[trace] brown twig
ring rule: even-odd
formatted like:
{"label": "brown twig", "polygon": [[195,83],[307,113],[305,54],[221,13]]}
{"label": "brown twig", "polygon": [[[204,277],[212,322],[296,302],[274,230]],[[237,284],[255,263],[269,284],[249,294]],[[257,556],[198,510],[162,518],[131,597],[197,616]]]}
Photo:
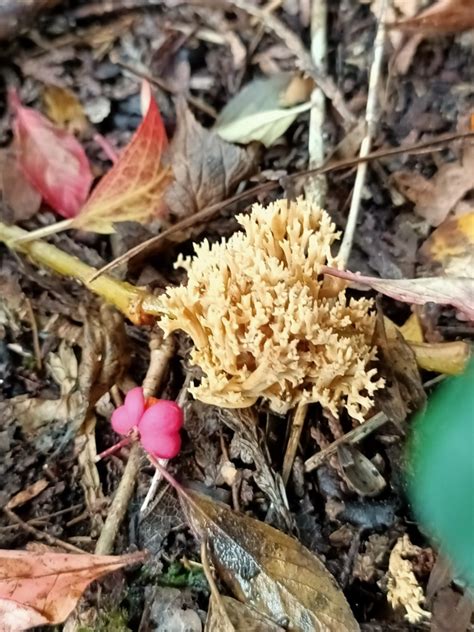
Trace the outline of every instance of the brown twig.
{"label": "brown twig", "polygon": [[[370,72],[365,120],[366,124],[366,134],[362,141],[360,149],[360,157],[366,157],[370,151],[378,120],[377,113],[377,100],[385,43],[385,17],[388,4],[388,0],[382,0],[376,36],[374,46],[374,55]],[[339,256],[345,268],[352,248],[359,212],[362,193],[365,181],[368,163],[362,161],[358,165],[347,223],[339,252]]]}
{"label": "brown twig", "polygon": [[[163,241],[175,233],[185,230],[193,226],[206,221],[232,204],[251,198],[263,193],[268,193],[277,189],[281,186],[280,182],[271,181],[253,187],[218,203],[213,204],[178,222],[159,234],[139,244],[122,255],[113,260],[95,272],[88,280],[90,282],[94,281],[101,275],[120,265],[129,261],[139,254],[148,252],[155,248]],[[322,166],[301,171],[289,175],[283,180],[283,184],[288,183],[316,174],[321,174],[353,167],[363,162],[395,156],[406,153],[415,153],[427,150],[433,151],[442,148],[452,142],[474,137],[474,131],[443,135],[431,141],[427,141],[406,147],[390,148],[383,148],[365,156],[330,162]],[[141,305],[145,314],[156,315],[153,299],[146,299]]]}
{"label": "brown twig", "polygon": [[294,414],[292,417],[290,434],[284,458],[282,470],[282,478],[285,485],[288,483],[289,478],[293,465],[304,424],[308,407],[306,404],[298,404]]}
{"label": "brown twig", "polygon": [[[125,516],[136,482],[142,461],[143,451],[139,442],[135,442],[131,448],[128,460],[99,538],[96,545],[95,554],[109,554],[112,550],[116,536]],[[153,333],[150,343],[150,362],[146,376],[143,383],[144,395],[147,397],[157,392],[166,372],[169,361],[174,352],[174,340],[170,337],[163,342],[162,334],[157,330]]]}
{"label": "brown twig", "polygon": [[30,322],[32,333],[34,353],[35,353],[36,365],[38,371],[41,371],[42,367],[41,347],[40,346],[38,330],[37,324],[35,316],[30,299],[26,298],[26,305]]}
{"label": "brown twig", "polygon": [[45,541],[50,545],[60,547],[71,552],[85,554],[86,552],[81,549],[59,539],[34,527],[30,524],[24,521],[14,512],[4,506],[3,510],[6,516],[13,522],[19,525],[23,530],[32,535],[37,539]]}
{"label": "brown twig", "polygon": [[[173,88],[166,82],[153,76],[148,73],[126,63],[119,59],[114,59],[113,62],[118,66],[124,69],[130,73],[142,79],[144,79],[162,90],[172,95],[182,94]],[[195,97],[190,94],[185,94],[184,97],[189,104],[202,111],[215,120],[217,117],[217,113],[215,109],[200,99]]]}

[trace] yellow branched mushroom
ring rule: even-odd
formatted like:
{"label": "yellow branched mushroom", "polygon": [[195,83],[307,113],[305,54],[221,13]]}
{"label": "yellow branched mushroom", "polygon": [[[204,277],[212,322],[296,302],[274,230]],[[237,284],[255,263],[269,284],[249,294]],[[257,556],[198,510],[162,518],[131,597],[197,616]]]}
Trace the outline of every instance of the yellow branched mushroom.
{"label": "yellow branched mushroom", "polygon": [[371,342],[375,323],[372,300],[348,298],[340,286],[336,289],[325,281],[321,271],[323,264],[338,267],[338,260],[331,255],[331,245],[339,236],[328,214],[300,198],[293,202],[279,200],[265,208],[256,203],[250,214],[237,216],[244,230],[210,246],[207,240],[195,246],[195,256],[185,259],[179,258],[175,266],[187,269],[188,279],[185,285],[169,289],[161,298],[161,306],[167,315],[159,322],[166,334],[179,329],[188,333],[195,345],[190,359],[203,370],[202,381],[190,389],[194,397],[204,402],[226,407],[248,407],[262,397],[276,413],[284,413],[299,403],[318,402],[335,416],[343,406],[353,418],[362,421],[371,406],[374,391],[382,386],[383,380],[376,379],[376,369],[367,367],[377,354]]}

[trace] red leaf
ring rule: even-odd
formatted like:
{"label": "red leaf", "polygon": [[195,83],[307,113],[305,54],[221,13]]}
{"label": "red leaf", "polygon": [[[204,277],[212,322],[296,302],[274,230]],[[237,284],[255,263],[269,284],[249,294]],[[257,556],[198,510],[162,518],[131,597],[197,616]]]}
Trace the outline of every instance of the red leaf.
{"label": "red leaf", "polygon": [[0,631],[5,632],[15,632],[28,629],[34,626],[50,624],[58,624],[64,621],[74,608],[88,585],[94,580],[123,566],[141,561],[145,555],[141,553],[119,556],[103,556],[87,554],[82,555],[53,553],[37,554],[24,551],[12,551],[2,550],[0,554]]}
{"label": "red leaf", "polygon": [[87,198],[92,181],[92,175],[87,157],[80,143],[69,133],[56,127],[40,113],[30,108],[22,106],[15,91],[10,91],[9,100],[15,116],[13,128],[18,150],[19,163],[26,177],[52,208],[65,218],[71,218],[77,214]]}
{"label": "red leaf", "polygon": [[113,232],[113,223],[123,221],[135,221],[143,223],[158,215],[164,192],[170,177],[170,170],[162,165],[162,156],[167,144],[166,131],[156,101],[152,98],[149,84],[144,82],[142,90],[143,99],[146,103],[146,114],[130,142],[111,169],[102,179],[94,190],[84,208],[74,221],[74,227],[101,233]]}
{"label": "red leaf", "polygon": [[400,301],[415,304],[424,304],[429,302],[456,307],[464,315],[471,320],[474,320],[474,279],[461,277],[426,277],[414,279],[384,279],[366,276],[348,271],[339,270],[331,267],[323,266],[323,272],[347,280],[365,285],[383,294]]}

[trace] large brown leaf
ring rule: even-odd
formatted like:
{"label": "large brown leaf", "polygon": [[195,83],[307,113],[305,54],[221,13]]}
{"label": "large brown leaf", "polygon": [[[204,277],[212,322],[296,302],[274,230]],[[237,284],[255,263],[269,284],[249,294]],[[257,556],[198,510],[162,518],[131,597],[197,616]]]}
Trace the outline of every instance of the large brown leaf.
{"label": "large brown leaf", "polygon": [[284,629],[259,613],[254,609],[230,597],[224,596],[220,596],[220,605],[214,596],[211,596],[206,624],[205,628],[205,632],[284,632]]}
{"label": "large brown leaf", "polygon": [[224,200],[232,194],[239,183],[250,176],[255,170],[255,162],[250,152],[235,145],[223,141],[217,134],[202,127],[196,120],[184,101],[180,101],[177,106],[178,128],[170,147],[170,160],[174,176],[174,181],[166,192],[165,198],[171,212],[178,218],[183,218],[193,214],[208,206]]}
{"label": "large brown leaf", "polygon": [[296,540],[266,524],[233,511],[228,507],[190,490],[182,490],[181,495],[185,511],[192,527],[199,537],[206,539],[210,548],[210,558],[219,575],[233,591],[237,598],[289,630],[305,632],[353,632],[360,629],[342,592],[332,576],[318,558]]}
{"label": "large brown leaf", "polygon": [[436,35],[459,32],[474,28],[474,4],[472,0],[439,0],[415,16],[401,20],[390,25],[392,27],[406,31],[431,35]]}
{"label": "large brown leaf", "polygon": [[52,553],[36,554],[24,551],[12,551],[2,550],[0,554],[0,631],[5,632],[16,632],[40,625],[62,623],[74,608],[88,585],[103,575],[127,565],[141,561],[144,557],[143,553],[118,556],[77,555]]}

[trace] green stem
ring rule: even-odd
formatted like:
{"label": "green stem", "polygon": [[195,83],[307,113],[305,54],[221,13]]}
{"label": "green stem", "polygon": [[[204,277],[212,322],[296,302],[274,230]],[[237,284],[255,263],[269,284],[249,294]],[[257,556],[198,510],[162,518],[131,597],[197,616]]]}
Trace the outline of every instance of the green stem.
{"label": "green stem", "polygon": [[129,283],[118,280],[106,275],[102,275],[93,281],[89,281],[92,275],[97,272],[96,268],[90,266],[73,256],[48,243],[36,240],[32,241],[27,240],[28,232],[16,226],[9,226],[0,222],[0,240],[13,250],[20,252],[28,256],[35,264],[44,266],[61,275],[69,277],[81,282],[89,289],[114,306],[135,324],[144,324],[154,322],[143,308],[144,299],[153,304],[153,296]]}

